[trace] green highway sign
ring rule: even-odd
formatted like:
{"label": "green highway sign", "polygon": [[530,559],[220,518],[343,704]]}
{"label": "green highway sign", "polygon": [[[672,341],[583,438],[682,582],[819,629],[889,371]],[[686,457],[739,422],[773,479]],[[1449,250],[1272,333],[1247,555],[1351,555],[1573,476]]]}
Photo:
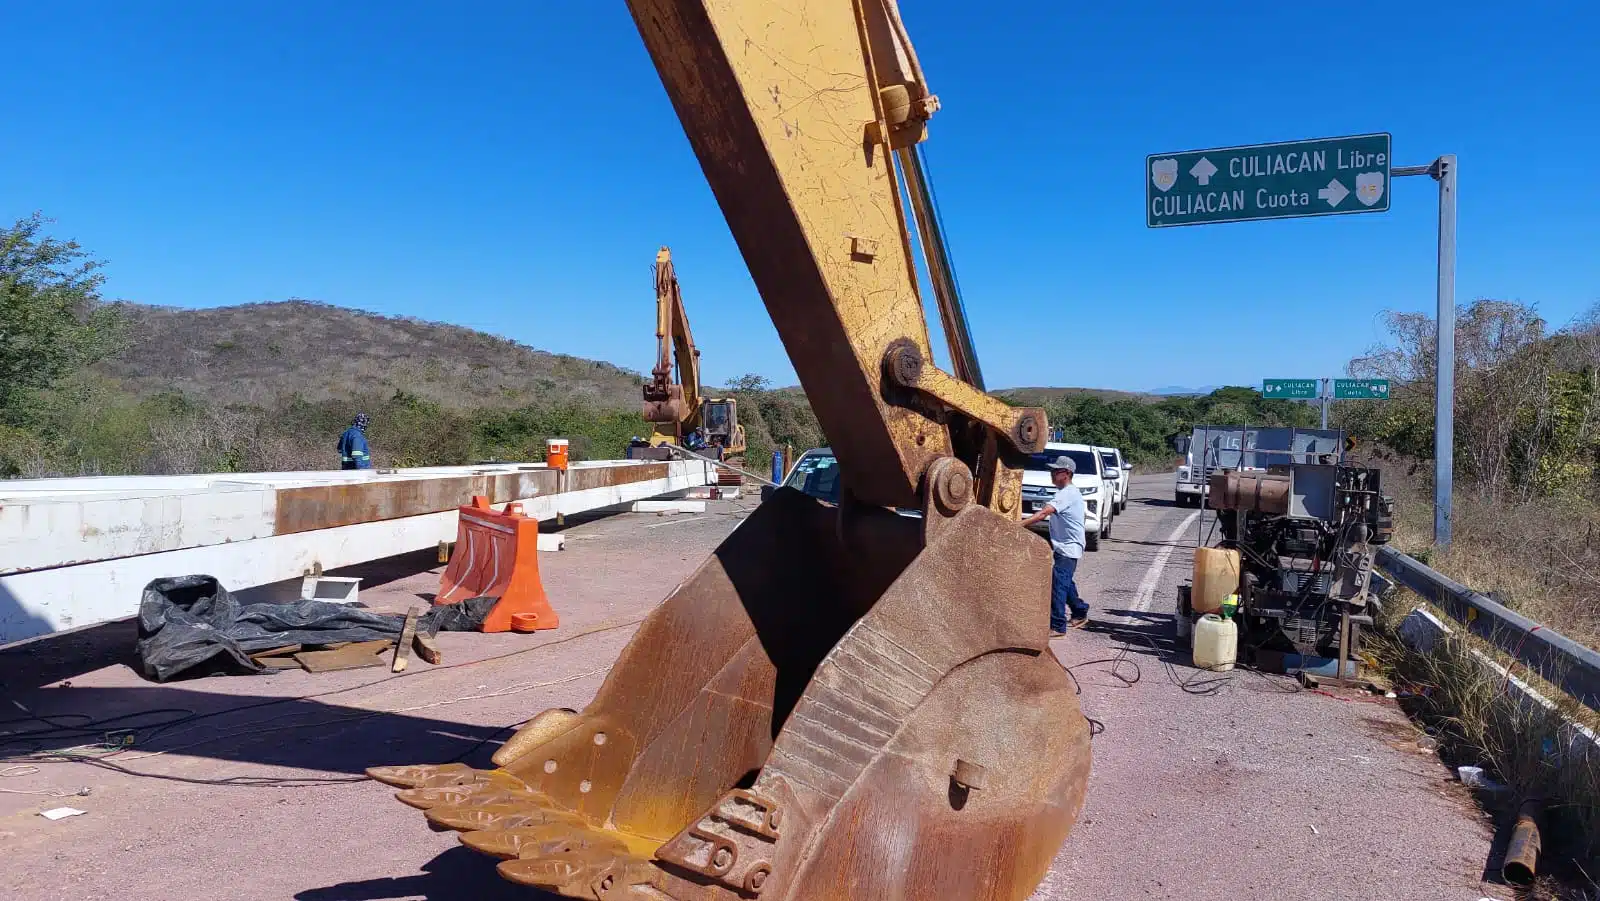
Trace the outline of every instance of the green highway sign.
{"label": "green highway sign", "polygon": [[1319,392],[1319,379],[1264,379],[1262,397],[1270,399],[1315,399]]}
{"label": "green highway sign", "polygon": [[1374,399],[1385,400],[1389,398],[1389,379],[1334,379],[1334,399]]}
{"label": "green highway sign", "polygon": [[1379,212],[1389,210],[1389,182],[1392,153],[1389,133],[1375,134],[1151,155],[1147,157],[1145,177],[1147,224],[1150,228],[1268,219]]}

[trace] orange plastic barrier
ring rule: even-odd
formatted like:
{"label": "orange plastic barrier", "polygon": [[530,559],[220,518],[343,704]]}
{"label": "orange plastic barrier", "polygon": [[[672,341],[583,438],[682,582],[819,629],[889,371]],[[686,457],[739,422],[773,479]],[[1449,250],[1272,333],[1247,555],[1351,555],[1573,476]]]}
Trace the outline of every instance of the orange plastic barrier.
{"label": "orange plastic barrier", "polygon": [[504,513],[493,511],[487,497],[474,495],[471,505],[459,507],[459,524],[455,547],[443,576],[434,604],[452,604],[476,597],[495,597],[499,599],[482,626],[484,632],[518,631],[525,632],[558,628],[559,617],[548,601],[539,573],[537,550],[538,520],[523,515],[519,504],[510,504]]}

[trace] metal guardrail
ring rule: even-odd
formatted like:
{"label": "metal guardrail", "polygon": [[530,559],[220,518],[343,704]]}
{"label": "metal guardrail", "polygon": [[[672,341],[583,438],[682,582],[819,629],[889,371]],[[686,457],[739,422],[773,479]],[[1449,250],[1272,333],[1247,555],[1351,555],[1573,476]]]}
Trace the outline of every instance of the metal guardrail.
{"label": "metal guardrail", "polygon": [[1600,653],[1545,627],[1454,581],[1416,560],[1389,547],[1382,547],[1375,558],[1379,566],[1401,584],[1425,598],[1473,633],[1524,664],[1547,681],[1559,687],[1592,710],[1600,711]]}

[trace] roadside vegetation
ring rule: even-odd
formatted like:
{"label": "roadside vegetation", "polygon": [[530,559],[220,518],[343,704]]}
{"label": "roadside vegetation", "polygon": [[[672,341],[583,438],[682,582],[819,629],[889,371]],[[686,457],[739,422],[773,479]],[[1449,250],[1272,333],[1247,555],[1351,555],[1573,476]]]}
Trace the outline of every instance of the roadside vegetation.
{"label": "roadside vegetation", "polygon": [[[649,433],[639,413],[641,374],[605,363],[545,352],[459,326],[367,313],[301,300],[190,310],[102,300],[103,264],[75,243],[48,237],[46,220],[34,214],[0,231],[0,477],[321,469],[334,465],[334,441],[359,410],[371,416],[370,436],[377,466],[392,467],[542,459],[546,437],[568,437],[575,459],[619,458],[631,438]],[[1085,389],[1020,389],[1002,393],[1010,402],[1042,405],[1069,440],[1118,447],[1138,466],[1165,469],[1172,465],[1171,439],[1198,424],[1311,425],[1315,414],[1304,405],[1265,399],[1250,388],[1224,388],[1201,397],[1167,397]],[[748,444],[746,468],[765,473],[775,448],[799,451],[827,443],[803,392],[746,374],[723,389],[738,399]]]}
{"label": "roadside vegetation", "polygon": [[1600,648],[1600,612],[1594,599],[1600,588],[1600,329],[1600,313],[1592,313],[1559,330],[1551,330],[1532,306],[1483,299],[1458,310],[1457,334],[1454,527],[1452,548],[1442,553],[1431,549],[1433,450],[1434,320],[1417,314],[1390,314],[1390,341],[1350,363],[1352,376],[1391,378],[1391,401],[1341,403],[1336,422],[1363,440],[1385,464],[1390,486],[1401,495],[1401,549],[1423,557],[1433,566],[1483,593],[1495,592],[1502,603],[1573,638]]}
{"label": "roadside vegetation", "polygon": [[[1600,319],[1594,311],[1561,329],[1552,329],[1530,305],[1481,299],[1458,310],[1453,542],[1447,551],[1432,547],[1434,320],[1417,314],[1390,314],[1390,340],[1350,363],[1351,376],[1391,378],[1391,401],[1341,404],[1337,422],[1362,439],[1367,455],[1383,468],[1386,491],[1397,498],[1397,548],[1529,618],[1592,647],[1600,647],[1600,536]],[[1564,886],[1546,876],[1528,897],[1600,897],[1600,760],[1574,753],[1572,722],[1600,728],[1600,717],[1459,628],[1453,638],[1424,655],[1407,651],[1392,635],[1379,646],[1410,711],[1438,741],[1441,755],[1451,765],[1481,765],[1509,790],[1479,796],[1501,825],[1510,823],[1523,798],[1545,799],[1543,869],[1555,872]],[[1557,702],[1554,710],[1519,703],[1505,675],[1484,665],[1484,657],[1495,660]],[[1391,630],[1421,599],[1400,591],[1384,614]]]}
{"label": "roadside vegetation", "polygon": [[1121,398],[1106,399],[1093,393],[1077,393],[1063,396],[1040,398],[1021,392],[1004,395],[1009,402],[1043,403],[1051,428],[1062,428],[1066,441],[1120,448],[1125,458],[1146,469],[1172,469],[1177,459],[1171,443],[1176,436],[1188,434],[1195,425],[1317,426],[1317,414],[1310,406],[1289,401],[1263,398],[1258,390],[1245,387],[1225,387],[1201,396],[1174,396],[1141,399]]}
{"label": "roadside vegetation", "polygon": [[[639,411],[643,375],[601,362],[545,352],[458,326],[366,313],[301,300],[189,311],[102,300],[103,264],[74,242],[48,237],[48,221],[36,214],[0,230],[0,478],[111,474],[156,474],[323,469],[336,465],[334,443],[359,410],[371,416],[369,434],[378,467],[400,467],[543,459],[547,437],[568,437],[574,459],[621,458],[630,439],[650,432]],[[820,432],[801,393],[772,389],[760,377],[746,376],[733,385],[753,448],[752,465],[763,472],[773,446],[819,444]]]}

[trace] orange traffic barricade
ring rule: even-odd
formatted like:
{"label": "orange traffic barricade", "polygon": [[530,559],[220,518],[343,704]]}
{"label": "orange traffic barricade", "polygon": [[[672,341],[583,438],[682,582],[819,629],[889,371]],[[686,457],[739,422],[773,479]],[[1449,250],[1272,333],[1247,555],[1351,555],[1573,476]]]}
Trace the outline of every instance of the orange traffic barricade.
{"label": "orange traffic barricade", "polygon": [[471,505],[459,507],[459,523],[455,547],[443,576],[435,604],[451,604],[477,597],[499,598],[482,625],[483,632],[527,632],[558,628],[560,618],[550,605],[540,578],[537,551],[538,520],[522,514],[520,504],[509,504],[504,513],[493,510],[486,496],[473,496]]}

